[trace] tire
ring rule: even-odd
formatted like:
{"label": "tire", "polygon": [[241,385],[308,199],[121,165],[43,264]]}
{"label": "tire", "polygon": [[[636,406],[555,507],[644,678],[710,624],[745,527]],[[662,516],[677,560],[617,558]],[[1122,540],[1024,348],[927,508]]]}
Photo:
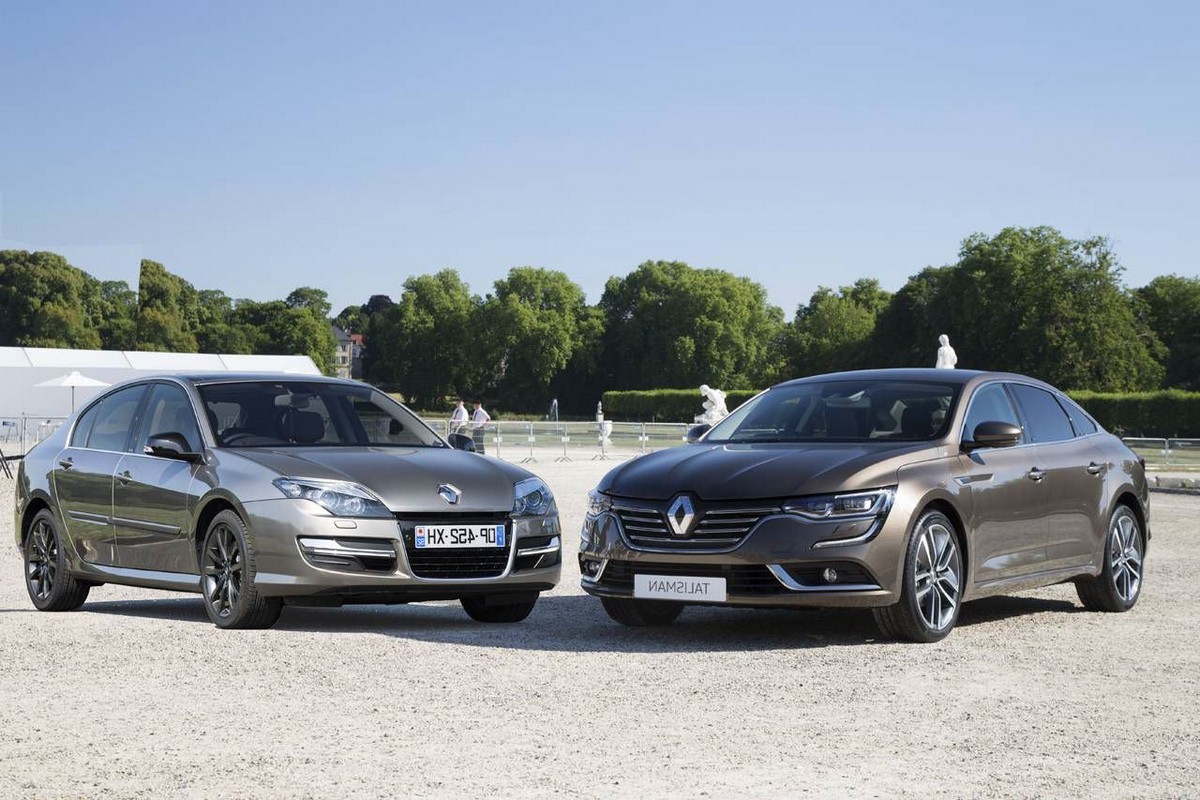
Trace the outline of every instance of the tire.
{"label": "tire", "polygon": [[488,596],[477,596],[460,597],[460,602],[465,612],[473,619],[479,622],[490,623],[514,623],[522,621],[527,618],[534,608],[538,599],[536,594],[532,599],[503,603],[489,602]]}
{"label": "tire", "polygon": [[601,601],[604,609],[610,618],[623,625],[633,627],[663,626],[674,622],[682,612],[684,604],[672,601],[644,600],[629,598],[602,597]]}
{"label": "tire", "polygon": [[889,607],[872,609],[877,625],[885,637],[921,643],[935,642],[945,638],[954,627],[961,609],[964,575],[960,534],[947,516],[937,511],[927,511],[919,518],[909,542],[903,566],[901,600]]}
{"label": "tire", "polygon": [[1129,506],[1121,505],[1114,510],[1109,522],[1104,551],[1103,568],[1100,574],[1094,577],[1077,579],[1075,583],[1077,594],[1084,607],[1092,611],[1113,612],[1125,612],[1132,608],[1138,600],[1142,586],[1143,562],[1145,550],[1145,537],[1137,518]]}
{"label": "tire", "polygon": [[279,618],[282,607],[282,599],[261,596],[255,583],[256,559],[251,536],[242,519],[233,510],[226,510],[217,514],[208,527],[200,555],[201,587],[206,612],[213,623],[222,629],[263,629],[272,627]]}
{"label": "tire", "polygon": [[33,605],[40,611],[57,612],[72,611],[81,607],[87,599],[91,585],[77,578],[69,570],[64,543],[53,514],[49,509],[43,509],[34,516],[24,543],[25,584]]}

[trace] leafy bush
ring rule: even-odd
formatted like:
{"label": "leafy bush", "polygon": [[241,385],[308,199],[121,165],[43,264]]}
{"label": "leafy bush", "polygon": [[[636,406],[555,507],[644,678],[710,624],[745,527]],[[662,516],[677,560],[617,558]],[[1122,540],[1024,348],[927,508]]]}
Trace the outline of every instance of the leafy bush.
{"label": "leafy bush", "polygon": [[[697,389],[658,389],[652,390],[609,391],[602,394],[603,409],[606,419],[624,421],[653,422],[692,422],[693,418],[702,413],[704,399]],[[748,388],[748,390],[729,390],[726,394],[726,406],[731,411],[759,392]]]}
{"label": "leafy bush", "polygon": [[1079,391],[1070,393],[1071,397],[1093,416],[1109,431],[1122,436],[1200,438],[1200,392],[1187,392],[1179,390],[1163,390],[1143,393],[1106,393]]}

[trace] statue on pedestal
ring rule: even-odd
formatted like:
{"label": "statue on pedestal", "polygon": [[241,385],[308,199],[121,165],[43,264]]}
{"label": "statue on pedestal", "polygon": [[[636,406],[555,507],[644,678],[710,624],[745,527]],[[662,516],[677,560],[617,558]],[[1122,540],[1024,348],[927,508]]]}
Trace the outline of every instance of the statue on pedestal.
{"label": "statue on pedestal", "polygon": [[938,339],[940,347],[937,352],[937,359],[935,367],[942,369],[954,369],[957,363],[957,356],[955,351],[949,342],[949,337],[945,334],[941,334]]}
{"label": "statue on pedestal", "polygon": [[727,395],[722,390],[712,388],[707,385],[701,385],[700,392],[705,399],[703,405],[704,413],[695,417],[695,423],[714,425],[729,414],[725,401]]}

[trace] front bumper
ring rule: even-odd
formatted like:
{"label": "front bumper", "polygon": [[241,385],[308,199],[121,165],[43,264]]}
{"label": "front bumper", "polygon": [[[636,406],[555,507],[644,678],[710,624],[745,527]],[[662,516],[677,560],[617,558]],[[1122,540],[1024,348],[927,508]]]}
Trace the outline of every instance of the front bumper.
{"label": "front bumper", "polygon": [[[465,577],[423,577],[411,564],[403,533],[405,524],[401,519],[344,519],[328,516],[315,505],[288,499],[270,500],[245,503],[246,522],[254,538],[257,587],[264,596],[327,598],[339,602],[403,602],[410,600],[454,599],[469,594],[511,594],[550,590],[559,582],[561,571],[561,532],[556,509],[546,516],[522,518],[502,517],[509,537],[504,553],[493,553],[495,569],[468,571]],[[464,516],[462,523],[474,521],[470,516]]]}
{"label": "front bumper", "polygon": [[[852,522],[815,522],[781,512],[763,517],[738,543],[720,551],[687,548],[686,542],[673,543],[671,549],[633,544],[616,513],[609,512],[585,519],[579,556],[583,590],[595,596],[634,597],[634,575],[726,579],[727,598],[721,605],[759,607],[874,607],[894,604],[899,598],[906,515],[894,508],[884,519]],[[830,583],[825,570],[832,569],[837,577]],[[828,545],[834,539],[851,541],[847,544]]]}

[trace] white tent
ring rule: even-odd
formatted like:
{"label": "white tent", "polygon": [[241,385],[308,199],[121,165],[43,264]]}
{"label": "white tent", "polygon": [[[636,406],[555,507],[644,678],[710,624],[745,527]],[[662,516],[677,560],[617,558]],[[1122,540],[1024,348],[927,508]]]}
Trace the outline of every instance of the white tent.
{"label": "white tent", "polygon": [[126,351],[95,351],[39,348],[0,347],[0,421],[25,415],[50,418],[68,416],[72,410],[72,396],[60,387],[69,384],[39,385],[64,377],[64,372],[76,371],[104,385],[98,386],[78,386],[74,402],[81,404],[108,385],[143,375],[160,374],[239,372],[262,372],[319,375],[320,371],[309,356],[230,355]]}

